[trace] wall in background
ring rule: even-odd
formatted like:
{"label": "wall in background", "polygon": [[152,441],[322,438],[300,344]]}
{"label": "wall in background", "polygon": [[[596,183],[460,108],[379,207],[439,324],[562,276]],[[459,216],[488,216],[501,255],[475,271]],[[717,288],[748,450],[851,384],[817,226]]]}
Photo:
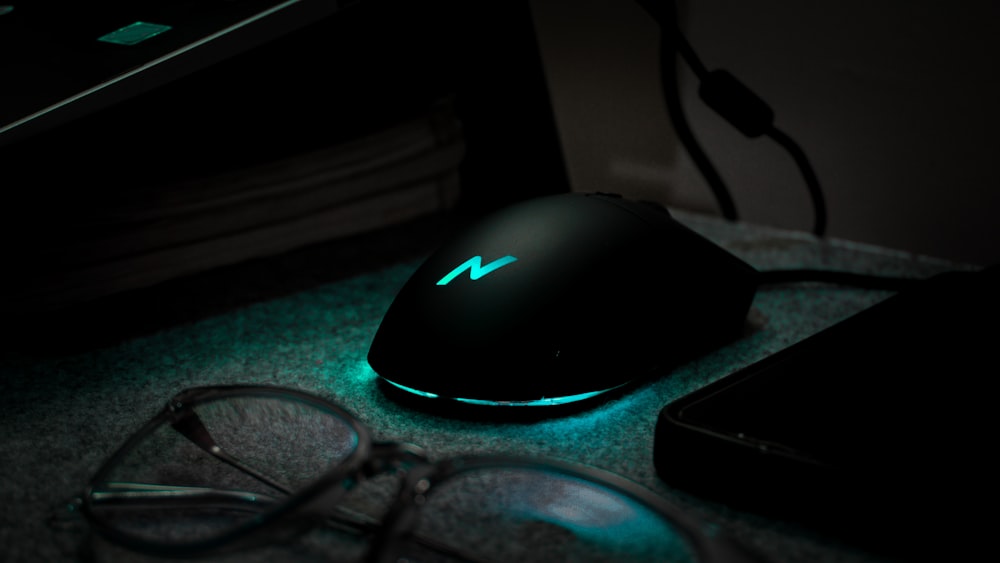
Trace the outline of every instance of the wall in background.
{"label": "wall in background", "polygon": [[[826,193],[830,236],[982,265],[1000,262],[1000,65],[1000,4],[987,0],[946,3],[915,0],[797,2],[793,0],[701,0],[679,2],[682,28],[707,66],[731,71],[769,103],[776,113],[775,125],[793,137],[807,151]],[[691,210],[718,213],[711,191],[675,139],[663,102],[657,67],[658,27],[636,2],[617,0],[531,0],[568,171],[575,191],[615,191]],[[813,212],[805,185],[792,159],[769,138],[746,138],[697,100],[695,78],[682,63],[682,96],[692,128],[728,185],[743,221],[809,231]]]}

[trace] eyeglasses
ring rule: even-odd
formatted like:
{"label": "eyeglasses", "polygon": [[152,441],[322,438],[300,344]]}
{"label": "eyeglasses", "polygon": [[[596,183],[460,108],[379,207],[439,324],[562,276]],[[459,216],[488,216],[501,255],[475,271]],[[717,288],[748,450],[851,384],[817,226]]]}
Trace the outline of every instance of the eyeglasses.
{"label": "eyeglasses", "polygon": [[[620,476],[585,465],[512,456],[464,456],[431,463],[419,447],[397,442],[373,442],[369,431],[342,407],[300,391],[267,386],[194,387],[178,394],[99,468],[79,500],[83,513],[100,536],[127,549],[162,556],[197,556],[283,541],[290,535],[320,526],[332,530],[331,559],[353,554],[370,561],[426,560],[651,561],[740,562],[754,560],[739,547],[643,487]],[[362,482],[375,487],[358,498],[350,494]]]}

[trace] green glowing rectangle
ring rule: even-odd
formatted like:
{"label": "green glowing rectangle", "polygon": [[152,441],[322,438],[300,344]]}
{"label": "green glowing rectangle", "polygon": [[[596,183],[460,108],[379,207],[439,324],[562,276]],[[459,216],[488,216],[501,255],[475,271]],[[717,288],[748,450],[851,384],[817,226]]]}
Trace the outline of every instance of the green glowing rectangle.
{"label": "green glowing rectangle", "polygon": [[134,45],[160,34],[170,29],[172,26],[137,21],[98,38],[98,41],[123,45]]}

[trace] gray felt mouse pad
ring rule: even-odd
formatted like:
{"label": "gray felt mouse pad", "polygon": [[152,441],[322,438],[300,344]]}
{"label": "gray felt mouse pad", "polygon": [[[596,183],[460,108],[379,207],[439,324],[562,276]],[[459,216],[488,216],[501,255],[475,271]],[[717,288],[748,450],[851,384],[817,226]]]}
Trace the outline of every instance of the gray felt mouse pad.
{"label": "gray felt mouse pad", "polygon": [[[47,521],[61,503],[77,494],[106,457],[175,393],[187,387],[220,384],[261,384],[285,386],[312,393],[341,405],[368,426],[376,439],[410,442],[425,447],[434,459],[466,453],[495,453],[553,457],[596,466],[636,481],[697,516],[718,524],[775,561],[842,561],[846,555],[860,561],[877,559],[774,522],[695,498],[668,487],[657,477],[652,456],[654,428],[659,410],[668,402],[785,347],[889,296],[888,292],[803,284],[769,288],[756,295],[744,338],[591,409],[549,419],[507,422],[444,417],[400,404],[382,393],[366,360],[367,346],[392,298],[420,262],[419,255],[384,265],[365,265],[350,276],[283,295],[256,301],[122,341],[61,354],[46,354],[45,347],[6,349],[0,361],[0,554],[5,562],[73,561],[86,532],[81,526],[54,527]],[[677,212],[677,218],[757,268],[835,268],[889,275],[926,276],[958,266],[936,260],[835,240],[819,242],[807,234],[719,221],[713,218]],[[266,550],[241,555],[240,560],[304,560],[293,550],[282,556]]]}

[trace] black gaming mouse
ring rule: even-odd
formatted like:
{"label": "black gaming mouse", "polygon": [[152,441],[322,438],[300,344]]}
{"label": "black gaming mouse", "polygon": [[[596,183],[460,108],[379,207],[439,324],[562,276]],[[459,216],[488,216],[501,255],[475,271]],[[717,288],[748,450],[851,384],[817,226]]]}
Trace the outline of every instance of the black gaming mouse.
{"label": "black gaming mouse", "polygon": [[519,202],[482,218],[434,251],[403,286],[385,314],[371,344],[367,358],[372,369],[388,383],[420,395],[488,405],[550,405],[584,399],[665,370],[725,344],[740,334],[757,287],[757,270],[675,220],[663,206],[607,194],[566,193]]}

